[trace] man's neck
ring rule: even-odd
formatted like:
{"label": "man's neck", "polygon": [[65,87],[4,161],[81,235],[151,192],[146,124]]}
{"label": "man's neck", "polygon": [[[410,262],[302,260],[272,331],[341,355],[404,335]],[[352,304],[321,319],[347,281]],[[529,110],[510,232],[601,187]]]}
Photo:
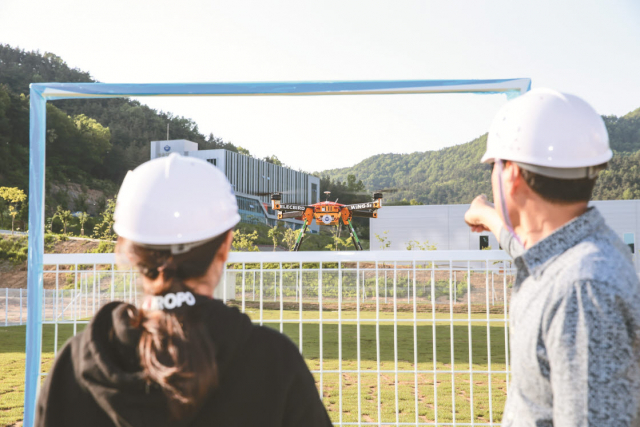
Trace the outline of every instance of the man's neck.
{"label": "man's neck", "polygon": [[526,206],[518,213],[519,217],[516,225],[514,223],[514,230],[520,238],[527,249],[534,245],[551,234],[556,230],[579,216],[586,212],[587,208],[587,203],[583,202],[565,205],[554,204],[539,200],[527,202]]}

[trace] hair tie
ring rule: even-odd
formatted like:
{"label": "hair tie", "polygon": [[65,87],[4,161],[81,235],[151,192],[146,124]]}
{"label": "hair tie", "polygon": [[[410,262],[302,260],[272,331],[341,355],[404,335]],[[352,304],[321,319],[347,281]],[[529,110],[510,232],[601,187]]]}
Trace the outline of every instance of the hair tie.
{"label": "hair tie", "polygon": [[142,304],[141,308],[147,311],[170,311],[181,307],[186,304],[188,306],[194,306],[196,303],[196,299],[192,292],[185,292],[167,293],[163,295],[147,295]]}

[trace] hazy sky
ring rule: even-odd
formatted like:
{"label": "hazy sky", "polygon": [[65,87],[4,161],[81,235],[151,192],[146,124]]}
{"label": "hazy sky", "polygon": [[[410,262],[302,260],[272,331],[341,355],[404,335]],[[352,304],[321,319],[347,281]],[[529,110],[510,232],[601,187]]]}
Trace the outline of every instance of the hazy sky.
{"label": "hazy sky", "polygon": [[[146,1],[0,0],[0,42],[27,49],[52,52],[102,82],[199,82],[321,80],[532,78],[533,87],[546,86],[583,96],[602,114],[622,115],[640,106],[640,0],[432,1],[251,1]],[[203,133],[211,132],[260,156],[274,154],[292,167],[312,171],[348,166],[377,153],[424,151],[466,142],[486,131],[495,112],[507,99],[502,95],[400,95],[394,96],[248,98],[143,98],[147,105],[194,119]]]}

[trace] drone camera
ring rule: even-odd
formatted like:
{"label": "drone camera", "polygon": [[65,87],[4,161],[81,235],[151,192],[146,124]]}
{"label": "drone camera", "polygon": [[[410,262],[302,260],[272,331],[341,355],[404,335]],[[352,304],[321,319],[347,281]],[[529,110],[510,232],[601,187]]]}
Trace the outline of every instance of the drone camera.
{"label": "drone camera", "polygon": [[373,199],[375,200],[384,198],[383,197],[383,193],[379,192],[375,192],[374,194],[373,192]]}
{"label": "drone camera", "polygon": [[271,196],[271,200],[274,201],[280,201],[282,198],[282,194],[280,193],[273,193]]}

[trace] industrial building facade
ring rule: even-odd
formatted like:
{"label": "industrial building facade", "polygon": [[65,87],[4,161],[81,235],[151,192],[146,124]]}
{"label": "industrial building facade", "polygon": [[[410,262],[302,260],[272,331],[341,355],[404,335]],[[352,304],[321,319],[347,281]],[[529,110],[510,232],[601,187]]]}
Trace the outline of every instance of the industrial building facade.
{"label": "industrial building facade", "polygon": [[[470,205],[425,205],[423,206],[385,206],[378,211],[378,218],[370,221],[370,250],[382,250],[385,243],[389,243],[388,249],[404,250],[411,241],[423,243],[427,241],[440,250],[460,250],[499,249],[499,243],[490,232],[473,233],[464,221],[464,215]],[[636,246],[636,239],[640,230],[640,200],[616,200],[614,201],[593,201],[589,204],[596,207],[604,217],[606,222],[628,246],[633,256],[636,269],[640,269],[640,258]]]}
{"label": "industrial building facade", "polygon": [[[150,159],[176,153],[186,156],[199,158],[207,161],[219,169],[224,173],[234,189],[243,222],[275,225],[278,216],[270,207],[270,193],[281,192],[283,203],[310,204],[319,202],[320,179],[312,175],[280,166],[242,154],[222,149],[204,150],[199,150],[197,143],[186,140],[168,140],[164,141],[151,141]],[[284,224],[292,228],[298,228],[302,226],[302,221],[294,219],[286,219]],[[317,232],[318,226],[314,225],[310,227],[311,232]]]}

